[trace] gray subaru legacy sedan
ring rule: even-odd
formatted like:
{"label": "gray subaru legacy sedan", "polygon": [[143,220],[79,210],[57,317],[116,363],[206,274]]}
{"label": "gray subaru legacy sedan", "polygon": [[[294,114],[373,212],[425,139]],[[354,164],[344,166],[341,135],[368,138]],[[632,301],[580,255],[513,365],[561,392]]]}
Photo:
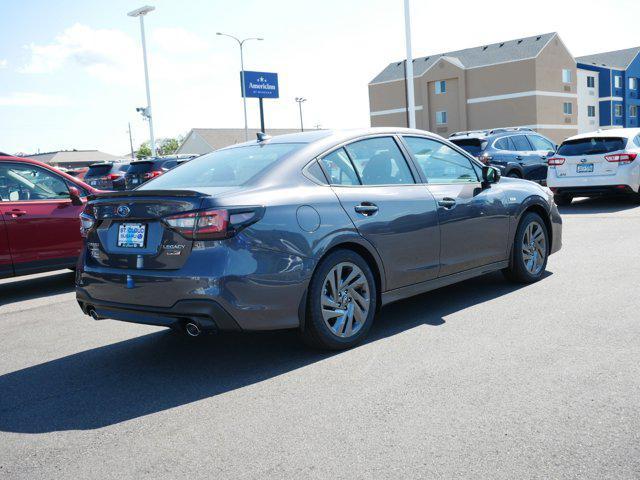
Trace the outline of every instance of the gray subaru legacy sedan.
{"label": "gray subaru legacy sedan", "polygon": [[362,130],[335,131],[325,130],[270,137],[261,135],[258,140],[225,148],[192,160],[129,192],[116,192],[92,196],[80,218],[86,244],[77,269],[77,299],[84,313],[96,319],[110,319],[170,327],[196,337],[203,332],[297,329],[308,343],[321,348],[342,349],[354,346],[366,337],[377,311],[388,303],[500,269],[510,281],[529,283],[543,278],[548,256],[561,248],[561,219],[549,189],[523,179],[501,178],[498,169],[483,165],[451,142],[423,130],[375,128]]}

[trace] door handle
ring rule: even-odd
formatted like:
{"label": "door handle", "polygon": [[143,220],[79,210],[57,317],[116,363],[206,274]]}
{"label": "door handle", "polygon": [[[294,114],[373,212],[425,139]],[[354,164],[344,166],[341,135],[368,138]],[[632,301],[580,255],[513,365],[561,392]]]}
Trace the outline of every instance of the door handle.
{"label": "door handle", "polygon": [[5,215],[11,216],[13,218],[17,218],[27,214],[27,212],[23,210],[13,209],[15,210],[7,211],[6,210]]}
{"label": "door handle", "polygon": [[368,202],[363,202],[359,205],[356,205],[354,208],[355,211],[365,216],[369,216],[374,214],[378,212],[378,208],[375,204]]}
{"label": "door handle", "polygon": [[453,208],[456,204],[456,199],[446,197],[441,200],[438,201],[438,205],[447,209],[449,209]]}

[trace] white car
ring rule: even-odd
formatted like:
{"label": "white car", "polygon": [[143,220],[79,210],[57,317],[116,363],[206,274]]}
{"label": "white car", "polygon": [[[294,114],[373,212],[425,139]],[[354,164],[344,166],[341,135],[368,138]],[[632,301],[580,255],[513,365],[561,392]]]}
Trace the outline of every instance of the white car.
{"label": "white car", "polygon": [[631,194],[636,201],[640,201],[640,128],[621,128],[605,130],[573,136],[563,142],[554,156],[548,159],[547,185],[554,193],[555,202],[559,205],[569,205],[574,197],[589,197],[610,194]]}

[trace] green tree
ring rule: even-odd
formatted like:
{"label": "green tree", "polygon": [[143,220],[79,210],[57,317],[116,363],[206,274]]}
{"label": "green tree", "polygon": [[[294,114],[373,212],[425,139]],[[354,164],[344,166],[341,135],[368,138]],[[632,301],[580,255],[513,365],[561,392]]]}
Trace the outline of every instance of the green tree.
{"label": "green tree", "polygon": [[148,142],[143,142],[140,146],[137,152],[136,153],[136,158],[141,159],[152,156],[151,155],[151,150],[150,146]]}
{"label": "green tree", "polygon": [[158,151],[159,155],[170,155],[175,154],[180,145],[180,142],[178,138],[165,138],[160,141]]}

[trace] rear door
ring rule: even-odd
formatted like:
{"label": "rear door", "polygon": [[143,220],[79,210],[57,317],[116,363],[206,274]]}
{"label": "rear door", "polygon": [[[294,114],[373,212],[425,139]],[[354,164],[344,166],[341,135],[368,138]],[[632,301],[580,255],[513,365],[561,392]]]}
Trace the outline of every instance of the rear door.
{"label": "rear door", "polygon": [[516,150],[514,159],[517,164],[521,167],[523,178],[531,180],[535,178],[535,176],[541,174],[539,173],[541,158],[534,150],[526,135],[521,134],[519,135],[514,135],[510,137]]}
{"label": "rear door", "polygon": [[[5,221],[2,215],[0,215],[0,278],[8,277],[14,275],[10,250],[6,228]],[[2,188],[1,183],[0,188]]]}
{"label": "rear door", "polygon": [[606,160],[605,155],[625,152],[627,144],[627,139],[622,137],[588,137],[563,142],[555,157],[563,158],[565,163],[554,167],[558,178],[583,178],[596,179],[600,177],[607,177],[616,175],[618,167],[618,162],[610,162]]}
{"label": "rear door", "polygon": [[321,158],[321,163],[340,202],[358,230],[379,252],[383,261],[388,290],[433,279],[438,273],[440,241],[435,200],[425,186],[416,183],[417,174],[407,162],[394,136],[378,136],[356,141],[336,150]]}
{"label": "rear door", "polygon": [[72,205],[66,181],[60,176],[51,171],[38,166],[26,163],[7,163],[0,164],[0,181],[3,186],[0,210],[5,222],[8,241],[16,274],[71,265],[75,263],[82,245],[79,229],[79,214],[83,207]]}
{"label": "rear door", "polygon": [[482,187],[479,176],[481,169],[474,165],[469,158],[440,141],[425,137],[403,136],[408,148],[418,165],[430,191],[437,202],[441,244],[440,263],[440,277],[501,261],[507,259],[509,224],[508,212],[504,193],[498,183],[487,187]]}

